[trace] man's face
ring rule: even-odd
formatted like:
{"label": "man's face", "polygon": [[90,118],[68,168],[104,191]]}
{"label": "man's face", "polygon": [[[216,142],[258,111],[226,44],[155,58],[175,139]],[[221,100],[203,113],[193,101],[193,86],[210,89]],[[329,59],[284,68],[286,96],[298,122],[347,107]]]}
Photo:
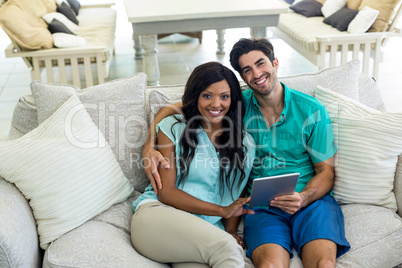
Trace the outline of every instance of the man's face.
{"label": "man's face", "polygon": [[243,54],[239,59],[239,64],[241,71],[241,76],[244,80],[254,92],[256,94],[265,95],[269,95],[272,91],[278,82],[277,73],[278,65],[278,61],[275,57],[273,64],[272,64],[268,57],[262,52],[258,50],[253,50],[246,54]]}

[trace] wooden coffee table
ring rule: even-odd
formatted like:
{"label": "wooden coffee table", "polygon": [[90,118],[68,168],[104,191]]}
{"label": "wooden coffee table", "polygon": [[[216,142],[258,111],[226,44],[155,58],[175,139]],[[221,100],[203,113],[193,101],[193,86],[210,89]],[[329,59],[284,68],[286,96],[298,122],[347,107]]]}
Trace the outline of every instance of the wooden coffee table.
{"label": "wooden coffee table", "polygon": [[148,85],[158,85],[160,77],[157,54],[157,35],[167,33],[192,32],[217,29],[218,37],[218,52],[223,49],[224,37],[224,29],[233,28],[251,27],[251,37],[266,37],[266,27],[271,26],[276,26],[278,22],[280,14],[288,12],[288,4],[281,0],[204,0],[200,1],[186,0],[124,0],[125,7],[129,22],[132,22],[133,32],[133,38],[135,43],[136,55],[142,55],[142,49],[143,47],[144,66],[144,70],[148,77]]}

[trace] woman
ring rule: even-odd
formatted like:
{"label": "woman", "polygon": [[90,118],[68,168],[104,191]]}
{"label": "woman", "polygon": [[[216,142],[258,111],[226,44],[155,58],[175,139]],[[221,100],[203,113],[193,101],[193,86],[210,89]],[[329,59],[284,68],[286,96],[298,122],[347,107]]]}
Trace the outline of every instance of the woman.
{"label": "woman", "polygon": [[163,187],[157,195],[150,184],[146,190],[133,204],[134,214],[131,226],[132,231],[131,239],[136,250],[141,254],[157,262],[172,263],[174,267],[182,265],[198,267],[244,267],[242,240],[236,233],[240,215],[254,213],[243,208],[250,198],[239,198],[245,188],[255,155],[254,143],[252,137],[243,131],[243,107],[241,90],[235,74],[221,64],[214,61],[196,67],[188,79],[182,99],[182,115],[173,115],[164,119],[157,125],[158,137],[157,145],[159,152],[169,161],[171,169],[158,168]]}

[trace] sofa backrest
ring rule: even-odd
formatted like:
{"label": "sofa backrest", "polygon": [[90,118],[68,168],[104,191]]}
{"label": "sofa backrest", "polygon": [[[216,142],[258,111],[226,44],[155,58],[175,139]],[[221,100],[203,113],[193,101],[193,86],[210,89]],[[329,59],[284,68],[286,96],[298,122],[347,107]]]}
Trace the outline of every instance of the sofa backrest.
{"label": "sofa backrest", "polygon": [[[341,66],[332,68],[319,72],[292,76],[280,78],[280,80],[290,87],[313,96],[317,85],[323,86],[361,102],[372,108],[382,111],[386,111],[386,107],[381,97],[380,89],[376,83],[370,76],[359,73],[358,68],[359,62],[353,61]],[[184,85],[176,85],[172,86],[168,86],[144,87],[144,99],[136,99],[136,102],[145,102],[139,106],[144,107],[146,115],[146,127],[160,108],[168,104],[180,101],[184,90]],[[32,95],[22,96],[15,107],[8,139],[16,139],[38,126],[38,114],[36,104]],[[142,191],[148,183],[147,178],[144,176],[141,164],[131,168],[130,173],[137,174],[133,181],[137,190]],[[138,132],[144,130],[131,129],[125,130],[126,139],[131,140],[129,135],[138,136]],[[119,118],[119,110],[115,110],[114,116]],[[142,145],[135,149],[140,154]],[[107,87],[109,82],[99,87]],[[111,126],[104,126],[105,130]],[[402,201],[402,192],[399,199]],[[133,96],[127,95],[127,99]],[[135,173],[131,169],[136,169]],[[127,114],[122,115],[125,118]],[[47,85],[42,83],[43,86]]]}

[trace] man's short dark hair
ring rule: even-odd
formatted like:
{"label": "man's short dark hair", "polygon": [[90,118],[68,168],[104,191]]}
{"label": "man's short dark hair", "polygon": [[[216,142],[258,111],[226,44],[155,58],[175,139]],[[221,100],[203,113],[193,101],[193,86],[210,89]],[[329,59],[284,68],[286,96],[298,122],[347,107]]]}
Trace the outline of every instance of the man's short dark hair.
{"label": "man's short dark hair", "polygon": [[234,45],[230,53],[230,62],[232,67],[242,76],[241,70],[239,64],[239,58],[244,54],[246,54],[254,50],[258,50],[264,53],[268,57],[273,65],[275,58],[273,44],[272,46],[271,42],[264,38],[258,39],[250,39],[242,38],[236,43]]}

